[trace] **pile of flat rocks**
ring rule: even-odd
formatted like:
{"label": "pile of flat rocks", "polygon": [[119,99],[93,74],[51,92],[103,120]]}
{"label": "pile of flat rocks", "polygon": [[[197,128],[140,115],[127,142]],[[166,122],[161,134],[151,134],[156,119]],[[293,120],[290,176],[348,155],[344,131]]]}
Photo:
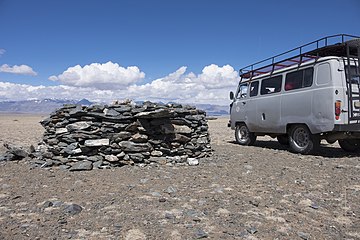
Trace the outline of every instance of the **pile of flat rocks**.
{"label": "pile of flat rocks", "polygon": [[59,166],[64,169],[68,169],[72,171],[81,170],[90,170],[96,168],[109,168],[132,164],[187,164],[194,165],[198,164],[197,159],[209,156],[211,152],[210,140],[205,112],[194,107],[177,104],[160,104],[148,102],[138,105],[126,100],[125,102],[109,105],[93,105],[89,106],[71,105],[65,105],[40,123],[45,129],[43,140],[31,155],[34,163],[43,167]]}

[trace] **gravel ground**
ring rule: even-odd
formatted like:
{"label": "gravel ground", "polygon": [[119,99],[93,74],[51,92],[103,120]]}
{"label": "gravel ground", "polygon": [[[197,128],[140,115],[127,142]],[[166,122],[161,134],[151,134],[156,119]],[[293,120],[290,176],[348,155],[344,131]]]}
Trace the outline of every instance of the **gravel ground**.
{"label": "gravel ground", "polygon": [[[255,146],[245,147],[234,144],[234,132],[227,128],[227,118],[221,118],[209,121],[211,137],[214,153],[212,157],[201,160],[199,166],[175,166],[139,167],[129,166],[108,170],[94,170],[87,172],[69,172],[56,169],[34,169],[25,161],[0,163],[0,239],[256,239],[360,239],[360,155],[351,155],[343,152],[337,144],[322,144],[320,150],[314,155],[304,156],[291,153],[273,139],[264,137],[259,138]],[[41,140],[42,128],[38,123],[42,116],[0,115],[0,144],[10,142],[27,147]]]}

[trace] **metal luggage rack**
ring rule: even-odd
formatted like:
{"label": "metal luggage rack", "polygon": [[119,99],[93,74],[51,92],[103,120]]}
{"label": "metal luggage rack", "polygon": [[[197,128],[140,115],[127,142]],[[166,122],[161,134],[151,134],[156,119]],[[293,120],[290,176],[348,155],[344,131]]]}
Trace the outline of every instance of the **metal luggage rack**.
{"label": "metal luggage rack", "polygon": [[[316,60],[320,57],[331,56],[341,56],[345,57],[350,55],[347,51],[346,43],[350,43],[358,45],[360,41],[360,37],[351,35],[343,34],[338,34],[325,37],[298,47],[277,55],[255,63],[247,66],[239,70],[241,80],[245,78],[248,79],[252,79],[253,77],[268,73],[272,73],[277,70],[291,66],[295,65],[299,65],[314,59]],[[358,55],[355,49],[355,52],[350,52],[351,55]]]}

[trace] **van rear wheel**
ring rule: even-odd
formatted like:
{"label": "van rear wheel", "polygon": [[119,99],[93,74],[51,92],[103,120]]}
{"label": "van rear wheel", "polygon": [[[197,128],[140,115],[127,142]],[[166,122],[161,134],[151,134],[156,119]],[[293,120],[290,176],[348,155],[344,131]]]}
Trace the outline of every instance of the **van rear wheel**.
{"label": "van rear wheel", "polygon": [[252,145],[255,143],[256,139],[256,137],[254,133],[250,132],[246,124],[242,123],[236,126],[235,132],[235,136],[237,143],[239,143],[241,145]]}
{"label": "van rear wheel", "polygon": [[360,150],[360,140],[358,139],[340,139],[342,140],[338,140],[338,142],[340,146],[344,151],[349,152],[356,152]]}
{"label": "van rear wheel", "polygon": [[289,135],[289,142],[290,148],[293,152],[303,154],[308,154],[312,151],[317,149],[318,148],[320,144],[320,140],[318,136],[312,134],[306,125],[295,125],[290,128]]}

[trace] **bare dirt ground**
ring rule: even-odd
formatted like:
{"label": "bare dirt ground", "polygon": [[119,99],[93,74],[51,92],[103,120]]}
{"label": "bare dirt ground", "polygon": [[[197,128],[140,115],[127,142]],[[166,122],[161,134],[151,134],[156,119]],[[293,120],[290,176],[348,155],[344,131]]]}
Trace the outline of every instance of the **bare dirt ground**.
{"label": "bare dirt ground", "polygon": [[[173,166],[143,167],[129,166],[108,170],[95,170],[87,172],[69,172],[56,169],[34,169],[25,161],[0,163],[0,239],[198,239],[202,238],[213,239],[360,239],[360,155],[351,155],[343,152],[337,145],[322,144],[320,151],[314,155],[304,156],[291,153],[273,139],[259,137],[256,146],[244,147],[234,143],[233,131],[227,128],[227,118],[209,121],[214,156],[200,160],[199,166]],[[0,143],[9,142],[26,146],[37,143],[41,138],[42,128],[38,122],[42,116],[0,115]],[[82,207],[82,211],[76,214],[67,208],[70,204],[76,204]]]}

